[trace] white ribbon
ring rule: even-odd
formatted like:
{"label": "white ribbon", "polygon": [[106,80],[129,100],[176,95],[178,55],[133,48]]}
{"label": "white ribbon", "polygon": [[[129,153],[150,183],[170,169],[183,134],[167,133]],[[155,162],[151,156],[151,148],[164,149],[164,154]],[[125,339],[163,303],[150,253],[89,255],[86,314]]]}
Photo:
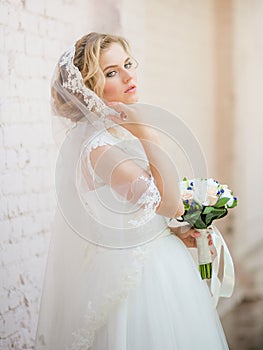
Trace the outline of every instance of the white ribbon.
{"label": "white ribbon", "polygon": [[[212,264],[212,274],[211,285],[212,301],[215,308],[218,302],[219,297],[230,297],[233,292],[235,281],[235,277],[234,266],[232,258],[227,246],[221,234],[215,225],[211,225],[212,230],[210,231],[215,249],[217,254]],[[224,252],[223,258],[224,258],[223,276],[221,282],[218,276],[220,260],[221,252],[223,246]]]}
{"label": "white ribbon", "polygon": [[207,228],[205,229],[194,229],[200,233],[200,237],[197,237],[196,240],[197,245],[198,259],[199,265],[207,264],[212,262],[211,252],[210,251],[210,247],[208,246],[208,242],[207,237],[210,232],[211,231]]}

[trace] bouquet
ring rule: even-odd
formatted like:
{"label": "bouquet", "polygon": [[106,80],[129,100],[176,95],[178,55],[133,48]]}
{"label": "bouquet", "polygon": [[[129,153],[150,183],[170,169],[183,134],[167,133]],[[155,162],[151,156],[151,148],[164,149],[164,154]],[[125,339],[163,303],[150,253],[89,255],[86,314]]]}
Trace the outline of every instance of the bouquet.
{"label": "bouquet", "polygon": [[178,221],[183,222],[187,222],[201,234],[197,239],[199,269],[202,279],[210,279],[212,275],[212,259],[210,250],[207,243],[207,237],[210,231],[213,220],[222,218],[227,215],[229,209],[237,206],[237,198],[233,196],[233,192],[229,189],[227,185],[222,185],[217,181],[213,179],[197,179],[189,180],[185,177],[180,183],[180,189],[185,211],[181,218],[177,218]]}

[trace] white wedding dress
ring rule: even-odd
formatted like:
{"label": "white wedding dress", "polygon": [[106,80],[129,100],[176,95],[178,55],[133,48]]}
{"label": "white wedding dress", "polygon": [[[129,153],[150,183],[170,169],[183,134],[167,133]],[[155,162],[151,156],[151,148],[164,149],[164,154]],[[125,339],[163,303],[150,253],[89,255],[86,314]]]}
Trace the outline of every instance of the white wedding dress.
{"label": "white wedding dress", "polygon": [[[114,208],[120,205],[119,199],[109,186],[103,183],[93,171],[88,154],[95,148],[107,144],[113,146],[122,140],[121,148],[128,154],[136,151],[145,161],[145,170],[150,170],[142,147],[137,139],[127,132],[126,138],[116,137],[105,131],[97,137],[85,148],[86,169],[101,186],[95,191],[85,191],[85,173],[78,178],[78,187],[82,201],[96,220],[90,219],[90,223],[85,222],[84,227],[79,227],[78,231],[87,231],[88,240],[77,234],[68,224],[59,210],[55,216],[43,292],[35,348],[49,350],[201,350],[217,350],[228,349],[224,333],[205,281],[201,279],[196,265],[189,251],[179,238],[171,234],[166,218],[153,213],[158,201],[158,191],[153,181],[148,181],[148,186],[140,201],[140,209],[136,211],[129,211],[130,202],[121,201],[124,215],[118,210],[108,210],[105,200]],[[125,249],[110,249],[107,239],[111,240],[115,237],[109,223],[114,227],[118,226],[118,232],[122,232],[131,227],[122,237],[126,239],[129,232],[135,233],[130,239],[130,246]],[[98,228],[98,219],[106,223],[103,230]],[[90,243],[97,242],[101,239],[105,242],[105,247]],[[121,237],[115,239],[115,246],[122,245]],[[74,213],[74,205],[69,194],[69,202]],[[149,242],[145,244],[138,244],[138,237],[142,237],[141,242]],[[77,223],[84,222],[80,218]]]}
{"label": "white wedding dress", "polygon": [[168,236],[162,236],[154,242],[152,251],[142,270],[142,275],[138,284],[129,293],[128,297],[120,302],[110,313],[106,324],[97,331],[92,350],[110,349],[119,350],[159,350],[163,349],[172,350],[205,350],[228,349],[224,333],[216,312],[211,306],[211,299],[205,282],[201,280],[191,256],[181,241],[167,232]]}

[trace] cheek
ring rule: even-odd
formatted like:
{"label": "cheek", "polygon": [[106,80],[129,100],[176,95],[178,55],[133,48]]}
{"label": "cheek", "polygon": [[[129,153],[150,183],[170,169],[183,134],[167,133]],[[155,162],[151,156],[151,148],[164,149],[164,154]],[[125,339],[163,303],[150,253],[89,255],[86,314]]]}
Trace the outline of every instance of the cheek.
{"label": "cheek", "polygon": [[119,95],[119,91],[118,84],[117,84],[113,82],[106,82],[104,88],[103,92],[104,98],[109,99],[111,99]]}
{"label": "cheek", "polygon": [[137,73],[135,69],[133,75],[133,79],[136,83],[137,81]]}

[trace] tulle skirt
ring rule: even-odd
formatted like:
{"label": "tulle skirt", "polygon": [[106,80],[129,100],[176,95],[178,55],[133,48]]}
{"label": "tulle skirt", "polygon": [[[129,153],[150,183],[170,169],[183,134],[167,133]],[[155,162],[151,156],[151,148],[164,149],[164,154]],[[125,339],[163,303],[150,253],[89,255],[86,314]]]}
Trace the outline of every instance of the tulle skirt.
{"label": "tulle skirt", "polygon": [[144,264],[142,275],[139,283],[131,289],[127,298],[121,301],[109,314],[106,324],[96,331],[95,340],[90,350],[217,350],[228,349],[223,329],[216,310],[212,305],[210,293],[205,281],[201,279],[195,263],[189,251],[177,237],[170,234],[155,241],[150,256]]}
{"label": "tulle skirt", "polygon": [[201,279],[196,263],[189,251],[179,238],[171,234],[169,229],[165,230],[162,235],[147,245],[151,248],[144,250],[144,246],[134,250],[113,251],[100,249],[86,243],[69,230],[68,226],[60,223],[51,241],[39,317],[35,346],[35,350],[220,350],[228,348],[222,327],[216,310],[212,305],[212,299],[206,282]]}

